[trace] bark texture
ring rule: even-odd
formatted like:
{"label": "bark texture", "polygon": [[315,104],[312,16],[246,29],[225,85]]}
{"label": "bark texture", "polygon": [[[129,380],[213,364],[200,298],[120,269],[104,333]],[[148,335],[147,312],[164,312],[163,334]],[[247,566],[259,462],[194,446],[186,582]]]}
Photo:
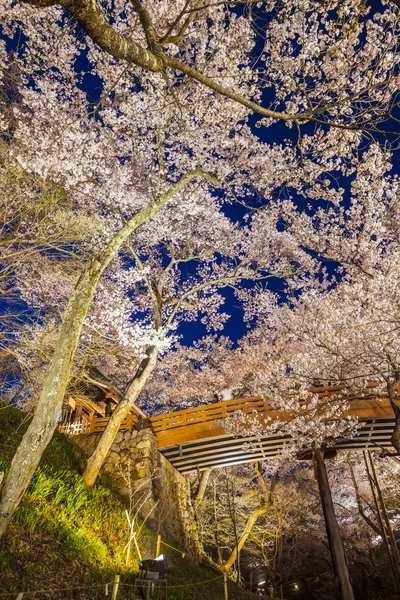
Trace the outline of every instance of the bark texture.
{"label": "bark texture", "polygon": [[19,0],[25,3],[39,7],[60,6],[76,19],[79,24],[96,45],[113,57],[124,60],[150,71],[157,72],[161,71],[167,67],[182,73],[219,94],[240,104],[252,111],[265,117],[286,120],[312,119],[313,111],[295,114],[283,113],[266,108],[238,93],[217,83],[214,79],[175,59],[162,50],[162,40],[157,38],[149,15],[140,0],[132,0],[141,22],[149,47],[144,48],[112,27],[98,6],[95,0]]}
{"label": "bark texture", "polygon": [[92,0],[24,0],[24,2],[35,6],[46,7],[58,5],[65,9],[70,15],[74,17],[82,28],[95,43],[99,47],[110,55],[138,66],[151,71],[161,71],[164,66],[163,60],[159,56],[155,55],[152,51],[142,47],[130,38],[120,33],[110,25],[105,16],[100,10],[96,2]]}

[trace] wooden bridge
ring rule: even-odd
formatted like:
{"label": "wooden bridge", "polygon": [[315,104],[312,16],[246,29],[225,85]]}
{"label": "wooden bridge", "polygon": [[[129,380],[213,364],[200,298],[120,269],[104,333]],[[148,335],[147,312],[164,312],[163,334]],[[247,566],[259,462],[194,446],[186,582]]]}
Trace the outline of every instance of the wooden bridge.
{"label": "wooden bridge", "polygon": [[[238,411],[258,418],[261,424],[268,418],[272,421],[278,420],[283,423],[294,416],[292,412],[275,409],[266,401],[258,397],[231,400],[209,404],[148,418],[143,414],[129,414],[121,426],[121,430],[129,430],[135,427],[151,428],[156,435],[159,449],[166,458],[182,473],[220,467],[273,458],[278,455],[284,446],[291,443],[290,435],[278,432],[255,438],[244,434],[238,437],[226,433],[223,425],[224,419]],[[374,395],[375,384],[371,383],[367,394],[363,398],[344,396],[349,408],[340,413],[338,418],[357,417],[360,425],[357,435],[351,439],[338,439],[333,446],[338,450],[367,449],[390,447],[390,439],[395,423],[393,412],[387,397]],[[311,388],[310,393],[319,395],[324,404],[328,404],[337,398],[344,388],[338,386]],[[99,433],[103,431],[108,421],[108,417],[93,417],[85,432]],[[304,403],[304,414],[307,418],[307,403]]]}
{"label": "wooden bridge", "polygon": [[[273,422],[277,419],[283,423],[293,416],[291,412],[273,409],[266,401],[259,398],[243,398],[198,407],[150,418],[151,425],[157,437],[159,449],[170,462],[182,473],[244,463],[270,459],[278,455],[284,446],[291,443],[290,435],[279,433],[270,434],[259,437],[246,436],[244,431],[239,438],[224,432],[223,419],[239,410],[246,414],[258,417],[261,424],[268,416]],[[353,439],[338,439],[334,445],[335,449],[340,450],[385,448],[391,446],[390,440],[395,424],[393,412],[388,399],[373,396],[362,399],[358,398],[347,399],[350,408],[340,413],[340,418],[357,417],[361,426]],[[324,396],[328,400],[342,389],[338,386],[334,388],[316,388],[309,391]]]}

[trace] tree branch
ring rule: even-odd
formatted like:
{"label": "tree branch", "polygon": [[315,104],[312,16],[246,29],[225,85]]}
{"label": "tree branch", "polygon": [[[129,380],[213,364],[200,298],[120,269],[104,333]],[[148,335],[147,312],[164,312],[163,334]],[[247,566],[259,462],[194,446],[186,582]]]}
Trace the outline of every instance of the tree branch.
{"label": "tree branch", "polygon": [[151,51],[144,48],[131,39],[121,34],[109,24],[94,0],[20,0],[20,1],[34,6],[43,7],[55,6],[58,5],[65,9],[70,15],[74,17],[82,28],[95,43],[99,47],[112,56],[126,61],[148,70],[156,72],[161,71],[164,65],[161,57],[156,55]]}

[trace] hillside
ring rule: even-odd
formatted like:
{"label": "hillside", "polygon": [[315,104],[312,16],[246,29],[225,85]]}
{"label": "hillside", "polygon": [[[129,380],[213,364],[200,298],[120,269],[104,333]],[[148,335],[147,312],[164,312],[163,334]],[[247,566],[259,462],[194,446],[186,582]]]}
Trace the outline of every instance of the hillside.
{"label": "hillside", "polygon": [[[0,598],[16,598],[16,592],[25,591],[24,598],[39,600],[73,599],[82,600],[94,600],[105,597],[105,584],[112,581],[116,573],[121,575],[121,584],[118,598],[129,600],[134,598],[132,584],[138,568],[138,557],[132,552],[129,566],[125,565],[126,547],[128,535],[125,507],[108,486],[106,478],[101,478],[93,489],[87,488],[79,475],[83,465],[82,457],[63,434],[56,433],[45,453],[27,494],[22,501],[0,549]],[[189,560],[173,552],[174,569],[170,579],[169,600],[176,600],[211,600],[223,598],[223,584],[219,573],[206,566],[197,566]],[[7,471],[15,449],[28,424],[27,416],[14,408],[2,406],[0,410],[0,471]],[[153,557],[155,547],[155,534],[142,526],[139,541],[143,555]],[[257,597],[230,584],[229,600],[245,600]]]}

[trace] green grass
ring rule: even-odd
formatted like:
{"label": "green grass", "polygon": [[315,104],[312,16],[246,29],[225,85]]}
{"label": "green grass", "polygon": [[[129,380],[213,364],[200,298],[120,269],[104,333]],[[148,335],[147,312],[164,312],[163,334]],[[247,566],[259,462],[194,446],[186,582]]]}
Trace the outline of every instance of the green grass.
{"label": "green grass", "polygon": [[[4,591],[11,591],[63,587],[77,581],[80,585],[110,581],[117,572],[131,580],[138,567],[138,560],[133,552],[128,568],[125,564],[125,551],[128,535],[124,506],[114,492],[101,483],[89,489],[80,476],[84,463],[80,454],[69,442],[66,436],[56,432],[52,441],[46,450],[30,484],[29,488],[16,512],[12,523],[0,549],[0,588]],[[25,414],[12,407],[4,407],[0,407],[0,470],[7,472],[14,452],[29,422]],[[143,527],[140,542],[145,551],[155,545],[154,535]]]}
{"label": "green grass", "polygon": [[[100,482],[92,488],[88,488],[80,476],[84,463],[81,455],[69,442],[65,436],[57,432],[48,447],[0,547],[0,589],[2,593],[9,592],[62,588],[110,582],[117,573],[121,575],[121,586],[118,600],[133,600],[133,583],[138,567],[138,559],[133,550],[130,564],[125,566],[125,554],[128,535],[124,505],[109,487],[107,478],[100,478]],[[176,554],[173,558],[175,566],[170,579],[169,600],[216,600],[223,597],[223,583],[217,572],[208,567],[198,566]],[[0,407],[0,470],[7,471],[16,448],[29,422],[25,414],[11,407]],[[29,599],[50,600],[71,598],[78,600],[94,600],[105,597],[103,588],[89,591],[76,590],[68,595],[61,592],[29,595]],[[144,556],[153,556],[155,547],[155,534],[142,527],[140,545]],[[245,600],[256,597],[230,583],[230,600]],[[157,599],[157,593],[152,598]]]}

